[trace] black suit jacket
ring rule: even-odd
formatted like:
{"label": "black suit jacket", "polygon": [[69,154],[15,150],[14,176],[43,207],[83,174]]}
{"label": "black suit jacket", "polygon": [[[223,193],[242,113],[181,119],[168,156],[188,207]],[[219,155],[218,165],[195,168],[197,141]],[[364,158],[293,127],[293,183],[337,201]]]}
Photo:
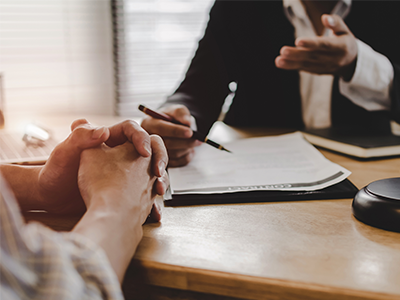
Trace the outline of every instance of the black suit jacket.
{"label": "black suit jacket", "polygon": [[[187,106],[196,119],[199,131],[208,132],[213,123],[218,117],[224,100],[229,93],[228,84],[233,81],[237,82],[237,90],[232,104],[224,120],[228,124],[238,126],[263,126],[272,127],[303,128],[298,72],[278,69],[274,62],[282,46],[287,45],[294,45],[294,28],[284,14],[282,1],[216,1],[210,13],[210,19],[204,37],[200,40],[198,48],[187,72],[184,80],[174,94],[168,98],[167,103],[180,103]],[[382,133],[390,133],[390,119],[400,122],[400,49],[395,41],[400,38],[397,32],[400,28],[400,19],[398,15],[400,8],[400,1],[353,1],[351,11],[345,21],[355,36],[389,58],[394,67],[395,75],[393,87],[391,111],[379,111],[369,112],[355,104],[339,93],[338,78],[335,78],[332,90],[332,127]]]}

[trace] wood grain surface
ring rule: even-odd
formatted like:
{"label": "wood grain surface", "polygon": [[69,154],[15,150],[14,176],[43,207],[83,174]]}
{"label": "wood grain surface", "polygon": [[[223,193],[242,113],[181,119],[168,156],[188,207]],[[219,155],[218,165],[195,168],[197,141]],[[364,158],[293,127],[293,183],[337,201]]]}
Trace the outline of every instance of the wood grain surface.
{"label": "wood grain surface", "polygon": [[[217,300],[236,299],[400,299],[400,233],[386,231],[363,224],[353,217],[351,209],[352,199],[297,201],[176,207],[164,207],[162,223],[144,224],[144,235],[126,275],[123,287],[126,299],[213,299]],[[375,180],[391,177],[400,177],[400,158],[394,158],[366,161],[362,161],[327,151],[320,150],[328,159],[343,166],[352,172],[349,178],[359,189]],[[212,139],[222,144],[233,139],[249,137],[255,135],[278,134],[286,131],[257,129],[234,129],[219,123],[213,129]],[[58,230],[70,230],[80,217],[59,217],[30,215],[25,218],[39,220]]]}

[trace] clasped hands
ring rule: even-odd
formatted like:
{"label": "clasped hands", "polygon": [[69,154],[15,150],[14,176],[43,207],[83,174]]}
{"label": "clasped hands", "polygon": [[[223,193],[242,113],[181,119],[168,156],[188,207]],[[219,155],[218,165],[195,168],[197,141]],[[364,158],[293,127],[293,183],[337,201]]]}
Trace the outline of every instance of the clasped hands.
{"label": "clasped hands", "polygon": [[332,29],[333,35],[329,36],[308,37],[310,38],[300,37],[295,40],[295,47],[285,46],[281,48],[280,55],[276,58],[275,63],[278,68],[289,70],[300,70],[317,74],[328,74],[339,75],[346,81],[350,81],[355,71],[357,55],[357,46],[356,39],[343,20],[343,19],[336,15],[327,15],[325,14],[321,16],[321,20],[326,29]]}
{"label": "clasped hands", "polygon": [[154,199],[157,194],[162,195],[168,186],[168,180],[165,170],[168,163],[167,153],[162,139],[158,136],[153,135],[149,136],[146,131],[133,121],[125,121],[110,127],[95,127],[86,120],[82,119],[74,122],[71,126],[72,131],[68,138],[59,144],[51,154],[46,164],[38,170],[38,188],[36,192],[36,199],[39,199],[40,207],[54,213],[71,214],[83,213],[87,207],[98,204],[93,202],[93,196],[97,193],[111,193],[116,202],[110,205],[122,206],[121,202],[123,198],[129,202],[141,202],[146,205],[142,214],[145,221],[151,209],[151,215],[157,222],[161,216],[160,208],[154,203]]}

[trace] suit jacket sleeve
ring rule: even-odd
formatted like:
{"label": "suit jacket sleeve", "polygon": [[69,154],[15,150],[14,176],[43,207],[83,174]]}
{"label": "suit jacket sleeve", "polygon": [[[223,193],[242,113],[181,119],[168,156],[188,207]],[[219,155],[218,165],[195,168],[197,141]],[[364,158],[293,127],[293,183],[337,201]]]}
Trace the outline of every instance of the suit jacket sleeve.
{"label": "suit jacket sleeve", "polygon": [[210,19],[204,36],[200,41],[196,52],[183,81],[175,92],[167,100],[162,106],[166,106],[172,104],[183,104],[188,108],[197,121],[197,128],[199,132],[207,133],[213,124],[218,118],[223,104],[226,97],[230,92],[228,86],[229,82],[226,67],[215,37],[213,33],[216,30],[221,30],[221,24],[223,28],[223,18],[218,17],[218,2],[214,6],[210,13]]}

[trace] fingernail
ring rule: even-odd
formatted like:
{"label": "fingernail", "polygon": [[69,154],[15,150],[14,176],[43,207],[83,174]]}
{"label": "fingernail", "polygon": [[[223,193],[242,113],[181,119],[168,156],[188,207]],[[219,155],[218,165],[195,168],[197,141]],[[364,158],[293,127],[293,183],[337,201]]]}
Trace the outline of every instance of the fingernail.
{"label": "fingernail", "polygon": [[186,123],[190,124],[191,122],[191,117],[189,115],[185,115],[184,117],[183,115],[183,118],[185,122]]}
{"label": "fingernail", "polygon": [[158,166],[160,177],[164,175],[166,166],[165,162],[161,161],[158,165]]}
{"label": "fingernail", "polygon": [[105,127],[99,127],[95,129],[92,134],[92,139],[99,139],[104,133],[106,129]]}
{"label": "fingernail", "polygon": [[329,16],[328,15],[327,20],[330,26],[334,26],[335,25],[335,21],[333,17]]}
{"label": "fingernail", "polygon": [[284,59],[280,58],[276,60],[276,63],[278,67],[282,67],[284,64],[283,60]]}
{"label": "fingernail", "polygon": [[163,184],[163,186],[165,182],[163,178],[164,177],[159,177],[158,176],[157,181]]}
{"label": "fingernail", "polygon": [[188,130],[185,130],[184,135],[184,137],[189,138],[192,136],[192,131],[190,129],[186,129]]}
{"label": "fingernail", "polygon": [[288,49],[284,49],[283,51],[283,55],[289,55],[289,50]]}
{"label": "fingernail", "polygon": [[151,147],[149,143],[150,142],[145,141],[143,144],[144,149],[148,152],[149,156],[150,155],[152,154]]}
{"label": "fingernail", "polygon": [[156,204],[160,217],[162,216],[162,206],[158,203],[156,203]]}

